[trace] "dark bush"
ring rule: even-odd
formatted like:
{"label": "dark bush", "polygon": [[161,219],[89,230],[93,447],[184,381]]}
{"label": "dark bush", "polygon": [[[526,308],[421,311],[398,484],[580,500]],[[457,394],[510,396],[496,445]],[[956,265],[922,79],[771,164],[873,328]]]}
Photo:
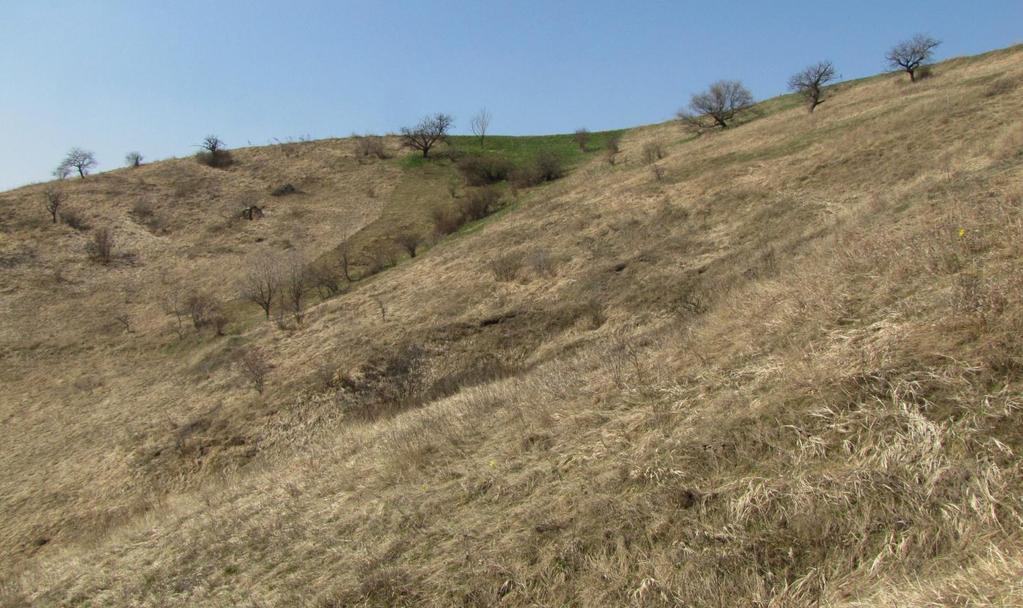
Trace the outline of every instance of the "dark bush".
{"label": "dark bush", "polygon": [[472,221],[482,219],[498,208],[500,197],[500,193],[494,186],[486,186],[474,190],[467,196],[460,201],[460,210],[465,221]]}
{"label": "dark bush", "polygon": [[607,320],[605,308],[602,302],[595,298],[591,298],[582,305],[580,312],[581,316],[587,321],[591,329],[596,329],[604,325]]}
{"label": "dark bush", "polygon": [[432,220],[434,225],[434,229],[437,234],[443,236],[456,232],[463,223],[463,220],[460,214],[448,209],[438,208],[432,212]]}
{"label": "dark bush", "polygon": [[275,188],[271,191],[271,196],[284,196],[297,193],[298,189],[294,185],[290,183],[286,183],[282,185]]}
{"label": "dark bush", "polygon": [[564,164],[560,156],[549,150],[541,150],[537,155],[534,161],[535,166],[537,170],[537,176],[543,181],[552,181],[561,178],[564,174]]}
{"label": "dark bush", "polygon": [[79,212],[72,208],[65,208],[60,213],[59,217],[65,224],[74,229],[80,231],[88,230],[89,226],[82,215]]}
{"label": "dark bush", "polygon": [[201,151],[196,154],[196,160],[201,164],[214,168],[226,168],[233,164],[233,158],[230,151],[225,149],[220,149],[212,151],[206,150]]}
{"label": "dark bush", "polygon": [[331,265],[319,263],[310,265],[307,271],[308,278],[311,286],[317,289],[322,299],[327,299],[335,296],[345,291],[347,280],[340,274],[335,272]]}
{"label": "dark bush", "polygon": [[519,187],[527,187],[537,185],[544,182],[556,180],[565,174],[564,163],[560,156],[550,150],[540,150],[529,164],[517,169],[512,176],[513,183]]}
{"label": "dark bush", "polygon": [[606,159],[608,163],[612,165],[616,164],[617,156],[621,150],[622,133],[612,133],[606,140]]}
{"label": "dark bush", "polygon": [[94,232],[93,238],[87,246],[87,250],[91,258],[103,264],[109,264],[113,257],[114,238],[111,230],[107,227],[101,227]]}
{"label": "dark bush", "polygon": [[495,155],[472,154],[461,158],[456,165],[468,184],[474,186],[488,185],[507,180],[513,171],[514,165],[506,159]]}

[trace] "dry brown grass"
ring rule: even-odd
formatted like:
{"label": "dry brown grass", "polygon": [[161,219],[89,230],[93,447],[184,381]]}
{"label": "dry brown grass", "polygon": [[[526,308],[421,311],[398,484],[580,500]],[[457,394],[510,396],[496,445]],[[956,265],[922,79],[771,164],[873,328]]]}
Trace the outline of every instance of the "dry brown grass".
{"label": "dry brown grass", "polygon": [[[259,245],[327,251],[360,226],[376,226],[358,238],[389,238],[402,216],[394,201],[428,200],[417,222],[446,194],[444,174],[400,172],[397,163],[359,164],[353,142],[311,142],[290,150],[286,163],[270,148],[237,151],[228,170],[206,169],[189,160],[154,164],[69,183],[69,204],[87,201],[94,225],[112,224],[134,262],[98,268],[81,257],[86,236],[53,224],[38,205],[42,185],[0,195],[0,601],[11,606],[680,606],[1020,605],[1023,469],[1023,162],[1012,123],[1023,105],[1023,90],[988,95],[993,82],[1023,77],[1020,48],[935,65],[935,78],[896,88],[889,76],[841,87],[812,117],[799,105],[691,141],[675,124],[635,129],[621,143],[622,157],[641,159],[645,144],[663,142],[666,181],[652,181],[644,163],[593,161],[563,179],[526,193],[514,210],[310,308],[300,331],[280,331],[235,303],[235,336],[176,335],[156,296],[179,285],[217,292],[232,264]],[[209,235],[200,229],[252,194],[288,180],[304,195],[268,202],[269,217]],[[251,344],[268,352],[274,363],[261,396],[239,381],[234,361]],[[98,333],[107,318],[92,304],[117,293],[130,306],[136,333]],[[142,192],[176,227],[163,237],[130,222],[127,214]],[[502,255],[521,256],[520,280],[495,280],[487,265]],[[273,205],[309,205],[326,224],[283,221]],[[367,182],[388,194],[380,202],[364,197]],[[416,350],[414,372],[392,355]]]}

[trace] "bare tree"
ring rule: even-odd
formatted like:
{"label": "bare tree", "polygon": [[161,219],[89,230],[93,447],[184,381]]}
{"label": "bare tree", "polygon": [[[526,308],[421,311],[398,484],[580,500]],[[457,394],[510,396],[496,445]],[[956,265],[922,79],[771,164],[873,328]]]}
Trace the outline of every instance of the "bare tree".
{"label": "bare tree", "polygon": [[138,167],[141,165],[144,158],[140,152],[136,151],[133,151],[126,154],[125,159],[126,164],[131,167]]}
{"label": "bare tree", "polygon": [[110,263],[113,257],[114,240],[113,233],[108,227],[102,227],[97,229],[93,235],[92,241],[88,244],[87,249],[91,257],[95,260],[105,265]]}
{"label": "bare tree", "polygon": [[258,393],[263,394],[265,387],[266,377],[271,369],[271,365],[264,351],[258,347],[252,346],[244,350],[240,355],[238,361],[240,369],[244,377],[251,383],[253,387]]}
{"label": "bare tree", "polygon": [[350,272],[351,248],[347,240],[339,246],[338,253],[338,261],[343,275],[346,281],[350,283],[354,282]]}
{"label": "bare tree", "polygon": [[203,164],[216,168],[228,167],[233,161],[231,154],[226,145],[220,138],[215,135],[207,135],[199,146],[201,150],[196,156],[197,160]]}
{"label": "bare tree", "polygon": [[76,147],[70,150],[62,162],[58,167],[58,171],[63,167],[68,169],[69,173],[71,168],[77,170],[81,178],[85,178],[89,171],[98,164],[92,152]]}
{"label": "bare tree", "polygon": [[216,153],[226,149],[226,144],[215,135],[207,135],[199,146],[204,150],[211,153]]}
{"label": "bare tree", "polygon": [[790,78],[788,84],[789,89],[803,96],[807,103],[809,112],[813,112],[815,108],[823,102],[823,87],[837,77],[837,73],[831,61],[821,61],[804,69]]}
{"label": "bare tree", "polygon": [[59,180],[63,180],[67,178],[70,174],[71,168],[65,160],[60,163],[54,170],[51,174]]}
{"label": "bare tree", "polygon": [[607,137],[605,145],[606,145],[606,160],[611,165],[616,165],[617,157],[621,150],[621,146],[622,134],[620,133],[613,133]]}
{"label": "bare tree", "polygon": [[65,196],[63,192],[55,188],[47,188],[44,192],[44,198],[47,211],[51,214],[53,223],[56,224],[58,220],[58,211],[65,198]]}
{"label": "bare tree", "polygon": [[[722,80],[711,85],[707,91],[693,95],[690,101],[689,108],[698,117],[708,117],[713,120],[713,124],[722,128],[728,128],[728,122],[732,120],[736,114],[751,107],[754,103],[753,96],[740,81],[730,80]],[[693,120],[687,112],[680,112],[679,117],[685,120]]]}
{"label": "bare tree", "polygon": [[280,296],[285,308],[290,312],[298,325],[303,324],[305,299],[310,283],[310,274],[308,264],[303,256],[296,251],[285,257],[280,267]]}
{"label": "bare tree", "polygon": [[314,263],[308,267],[307,271],[309,276],[310,286],[317,289],[322,299],[326,300],[343,292],[345,288],[343,277],[337,274],[331,265],[323,263]]}
{"label": "bare tree", "polygon": [[484,146],[485,137],[488,131],[492,116],[490,112],[484,106],[471,120],[471,129],[474,135],[478,137],[480,141],[480,147],[483,148]]}
{"label": "bare tree", "polygon": [[585,128],[580,128],[575,131],[573,138],[581,151],[585,152],[590,139],[590,132]]}
{"label": "bare tree", "polygon": [[422,151],[424,158],[428,158],[430,149],[438,142],[446,139],[449,130],[453,124],[453,118],[448,114],[438,113],[434,115],[426,117],[414,128],[403,127],[400,133],[405,145],[411,148]]}
{"label": "bare tree", "polygon": [[916,81],[917,70],[933,57],[933,50],[940,45],[940,41],[922,34],[917,34],[911,39],[900,43],[887,52],[886,57],[889,68],[896,71],[903,71],[908,73],[912,82]]}
{"label": "bare tree", "polygon": [[242,298],[258,305],[264,311],[266,319],[270,320],[270,314],[273,303],[281,288],[281,274],[279,261],[268,252],[263,252],[252,257],[246,262],[247,267],[243,273],[239,283],[239,290]]}
{"label": "bare tree", "polygon": [[213,327],[216,336],[223,336],[228,320],[221,304],[214,296],[201,292],[194,292],[185,300],[184,305],[196,331],[200,331],[206,327]]}

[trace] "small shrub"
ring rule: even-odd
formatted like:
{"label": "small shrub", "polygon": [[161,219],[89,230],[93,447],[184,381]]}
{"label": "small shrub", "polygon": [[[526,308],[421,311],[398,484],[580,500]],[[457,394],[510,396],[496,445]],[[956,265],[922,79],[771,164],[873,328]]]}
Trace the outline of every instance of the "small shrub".
{"label": "small shrub", "polygon": [[1002,78],[991,83],[984,92],[984,97],[997,97],[1005,95],[1012,92],[1018,85],[1018,81],[1007,78]]}
{"label": "small shrub", "polygon": [[547,250],[542,248],[535,251],[528,256],[527,263],[538,277],[547,278],[554,276],[555,272],[555,261]]}
{"label": "small shrub", "polygon": [[609,136],[606,141],[606,160],[611,166],[616,165],[617,157],[621,150],[621,141],[622,137],[621,133],[614,133]]}
{"label": "small shrub", "polygon": [[114,239],[112,231],[107,227],[101,227],[94,232],[93,237],[87,247],[88,252],[91,258],[102,264],[109,264],[113,257]]}
{"label": "small shrub", "polygon": [[512,176],[512,183],[518,187],[528,187],[537,185],[541,183],[558,179],[564,175],[564,163],[560,156],[550,150],[540,150],[531,162],[515,171]]}
{"label": "small shrub", "polygon": [[934,73],[932,67],[928,65],[923,65],[917,69],[916,74],[916,80],[922,80],[930,78],[934,76]]}
{"label": "small shrub", "polygon": [[286,183],[282,185],[275,188],[271,191],[271,195],[276,197],[289,195],[297,193],[298,189],[294,185],[290,183]]}
{"label": "small shrub", "polygon": [[584,303],[581,310],[582,315],[589,323],[591,329],[597,329],[604,325],[607,319],[604,305],[597,298],[591,298]]}
{"label": "small shrub", "polygon": [[541,150],[537,155],[534,162],[537,170],[537,174],[541,181],[553,181],[560,178],[564,175],[564,164],[561,158],[551,150]]}
{"label": "small shrub", "polygon": [[213,328],[216,335],[221,336],[227,324],[227,318],[219,301],[211,295],[202,292],[192,294],[185,300],[185,306],[194,328],[197,332],[208,327]]}
{"label": "small shrub", "polygon": [[257,347],[253,346],[242,351],[238,360],[240,370],[243,376],[253,387],[258,393],[262,394],[265,389],[266,378],[271,368],[269,361],[263,350]]}
{"label": "small shrub", "polygon": [[590,132],[585,128],[580,128],[575,131],[573,138],[575,142],[579,147],[580,151],[585,152],[590,139]]}
{"label": "small shrub", "polygon": [[490,269],[494,276],[495,280],[502,282],[509,282],[515,280],[523,263],[522,255],[512,254],[508,254],[494,259],[489,264]]}
{"label": "small shrub", "polygon": [[651,166],[651,171],[656,181],[660,182],[664,180],[666,173],[666,169],[661,165],[655,164]]}
{"label": "small shrub", "polygon": [[506,159],[494,155],[472,154],[459,159],[457,167],[468,185],[477,186],[492,184],[507,180],[511,175],[514,169],[514,165]]}
{"label": "small shrub", "polygon": [[67,225],[72,228],[79,231],[84,231],[90,227],[82,215],[79,212],[72,208],[65,208],[59,215],[60,219]]}
{"label": "small shrub", "polygon": [[495,188],[491,186],[487,186],[472,191],[471,193],[460,201],[460,210],[465,221],[474,221],[484,218],[496,209],[500,200],[500,192]]}
{"label": "small shrub", "polygon": [[161,233],[165,233],[169,231],[166,221],[158,214],[148,202],[144,201],[137,201],[132,209],[132,214],[140,224],[144,225],[152,232],[157,234]]}
{"label": "small shrub", "polygon": [[389,157],[382,137],[373,135],[362,136],[356,138],[356,153],[359,158],[370,158],[385,159]]}
{"label": "small shrub", "polygon": [[664,158],[665,154],[662,143],[656,142],[651,142],[644,145],[642,154],[644,162],[648,163],[653,163]]}
{"label": "small shrub", "polygon": [[456,232],[463,223],[461,215],[451,210],[441,208],[433,209],[432,217],[435,233],[439,235],[444,236]]}

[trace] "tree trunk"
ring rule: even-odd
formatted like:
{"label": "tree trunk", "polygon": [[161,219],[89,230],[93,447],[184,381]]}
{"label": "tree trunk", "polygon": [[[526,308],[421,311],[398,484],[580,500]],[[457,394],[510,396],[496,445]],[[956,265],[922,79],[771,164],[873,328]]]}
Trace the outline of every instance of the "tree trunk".
{"label": "tree trunk", "polygon": [[915,69],[907,69],[911,79],[911,82],[915,82]]}
{"label": "tree trunk", "polygon": [[82,167],[78,167],[78,171],[80,175],[80,178],[84,179],[85,177],[84,171]]}

